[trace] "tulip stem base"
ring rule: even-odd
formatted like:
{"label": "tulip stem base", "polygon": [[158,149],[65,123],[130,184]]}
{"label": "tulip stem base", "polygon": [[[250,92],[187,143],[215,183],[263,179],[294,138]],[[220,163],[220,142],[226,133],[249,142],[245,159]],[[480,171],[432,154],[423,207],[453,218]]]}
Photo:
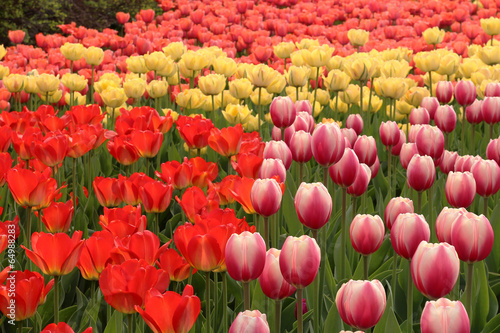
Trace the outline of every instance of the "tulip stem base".
{"label": "tulip stem base", "polygon": [[206,306],[206,333],[210,333],[211,323],[211,315],[210,310],[211,312],[210,305],[210,272],[206,272],[205,274],[206,282],[205,298]]}
{"label": "tulip stem base", "polygon": [[242,282],[243,286],[244,302],[244,310],[250,310],[250,283],[248,282]]}
{"label": "tulip stem base", "polygon": [[418,214],[422,214],[422,192],[420,191],[418,192],[417,193],[417,208]]}
{"label": "tulip stem base", "polygon": [[299,163],[299,184],[301,184],[303,180],[303,164],[305,163]]}
{"label": "tulip stem base", "polygon": [[59,322],[59,276],[54,276],[54,323],[58,324]]}
{"label": "tulip stem base", "polygon": [[397,270],[397,254],[395,250],[393,250],[393,259],[392,276],[391,285],[393,297],[393,306],[395,306],[396,294],[396,288]]}
{"label": "tulip stem base", "polygon": [[268,217],[264,217],[264,237],[266,248],[266,250],[269,250],[269,219]]}
{"label": "tulip stem base", "polygon": [[363,262],[364,276],[364,280],[368,280],[369,274],[369,255],[363,255]]}
{"label": "tulip stem base", "polygon": [[465,112],[465,107],[462,107],[461,110],[462,119],[461,122],[461,140],[462,154],[465,155],[466,153],[465,133],[465,119],[466,121]]}
{"label": "tulip stem base", "polygon": [[475,143],[475,124],[471,124],[471,130],[472,134],[470,144],[471,142],[471,145],[469,149],[471,155],[475,155],[476,154]]}
{"label": "tulip stem base", "polygon": [[468,263],[467,266],[467,270],[466,293],[466,302],[465,307],[466,305],[466,310],[470,318],[472,319],[472,291],[473,279],[474,263]]}
{"label": "tulip stem base", "polygon": [[132,333],[134,331],[132,327],[132,318],[133,320],[132,314],[128,314],[127,317],[127,331],[128,333]]}
{"label": "tulip stem base", "polygon": [[408,271],[407,292],[407,313],[408,333],[413,333],[413,284],[411,270],[411,260],[408,260],[409,265],[408,267]]}
{"label": "tulip stem base", "polygon": [[[429,84],[430,96],[433,97],[432,82],[432,71],[427,72],[429,73]],[[435,45],[434,46],[435,48]]]}
{"label": "tulip stem base", "polygon": [[302,306],[303,300],[303,289],[297,289],[297,332],[299,333],[303,333],[303,304]]}
{"label": "tulip stem base", "polygon": [[26,244],[28,249],[31,249],[31,221],[32,209],[29,205],[26,209],[26,213],[27,221],[26,226],[27,224],[26,239]]}
{"label": "tulip stem base", "polygon": [[[281,314],[282,302],[278,300],[275,300],[275,319],[274,328],[275,328],[274,332],[276,333],[280,333],[281,327]],[[226,332],[227,330],[223,331]]]}
{"label": "tulip stem base", "polygon": [[488,217],[488,197],[483,197],[483,214],[487,219]]}
{"label": "tulip stem base", "polygon": [[226,271],[221,273],[222,277],[222,294],[223,300],[222,298],[223,312],[223,332],[227,332],[228,331],[228,327],[227,302],[228,295],[227,292],[227,275]]}
{"label": "tulip stem base", "polygon": [[74,209],[76,212],[76,201],[77,197],[76,192],[77,186],[76,167],[76,158],[73,158],[72,161],[72,180],[73,204]]}

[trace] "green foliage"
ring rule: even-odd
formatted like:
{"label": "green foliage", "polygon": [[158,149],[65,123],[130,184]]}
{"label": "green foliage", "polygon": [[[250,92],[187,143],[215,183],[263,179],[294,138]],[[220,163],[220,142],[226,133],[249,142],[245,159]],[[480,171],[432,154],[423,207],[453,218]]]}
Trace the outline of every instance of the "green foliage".
{"label": "green foliage", "polygon": [[74,22],[78,25],[100,30],[111,27],[118,29],[119,27],[116,21],[116,13],[121,11],[131,13],[131,19],[142,9],[157,8],[157,3],[153,0],[69,0],[65,1],[57,0],[41,0],[37,1],[25,0],[3,0],[0,15],[0,43],[6,46],[11,45],[8,36],[8,30],[23,30],[26,32],[25,43],[35,44],[35,35],[41,32],[45,34],[49,34],[61,32],[58,25]]}

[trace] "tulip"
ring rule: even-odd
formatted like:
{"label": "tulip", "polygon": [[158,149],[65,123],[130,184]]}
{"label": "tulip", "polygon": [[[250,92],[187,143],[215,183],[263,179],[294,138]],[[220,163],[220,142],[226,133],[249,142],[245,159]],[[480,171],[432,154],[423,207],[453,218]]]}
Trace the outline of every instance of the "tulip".
{"label": "tulip", "polygon": [[354,129],[348,128],[342,128],[341,131],[343,135],[346,140],[346,148],[354,148],[356,142],[358,137]]}
{"label": "tulip", "polygon": [[[57,323],[59,324],[53,323],[48,325],[40,332],[43,333],[75,333],[71,327],[71,326],[64,322]],[[93,333],[93,329],[94,328],[90,327],[86,329],[81,333]]]}
{"label": "tulip", "polygon": [[437,127],[443,132],[447,134],[452,132],[455,129],[457,118],[455,111],[452,107],[448,105],[444,105],[437,108],[434,118]]}
{"label": "tulip", "polygon": [[400,138],[399,128],[398,127],[395,121],[389,121],[387,122],[382,122],[380,126],[379,131],[380,137],[383,145],[390,147],[391,147],[397,144]]}
{"label": "tulip", "polygon": [[439,165],[439,163],[444,152],[445,139],[443,134],[439,128],[431,126],[426,126],[424,125],[418,132],[416,136],[416,145],[419,155],[423,156],[425,155],[429,156],[433,159],[435,166]]}
{"label": "tulip", "polygon": [[441,104],[446,104],[450,103],[453,97],[453,86],[451,82],[447,81],[439,81],[436,86],[436,97]]}
{"label": "tulip", "polygon": [[264,217],[265,231],[264,239],[267,247],[269,240],[269,227],[268,220],[270,216],[276,214],[280,208],[282,197],[282,190],[276,179],[257,179],[253,185],[250,194],[252,205],[256,213]]}
{"label": "tulip", "polygon": [[287,170],[290,168],[292,160],[292,154],[289,148],[284,141],[268,141],[265,146],[263,154],[263,158],[266,159],[272,158],[281,160]]}
{"label": "tulip", "polygon": [[249,311],[251,310],[247,310],[239,313],[236,318],[233,322],[230,328],[228,333],[250,333],[254,332],[265,333],[269,333],[270,331],[269,324],[268,326],[266,315],[261,313],[257,310]]}
{"label": "tulip", "polygon": [[102,62],[104,58],[104,52],[101,48],[93,46],[89,46],[86,50],[83,55],[85,59],[86,63],[92,66],[99,66]]}
{"label": "tulip", "polygon": [[206,76],[202,76],[198,82],[199,87],[203,94],[212,96],[220,94],[224,88],[226,80],[224,76],[219,74],[210,74]]}
{"label": "tulip", "polygon": [[98,280],[102,272],[111,259],[111,251],[115,246],[115,239],[112,233],[104,229],[104,231],[97,231],[93,233],[91,237],[84,241],[81,254],[77,262],[77,266],[81,273],[83,278],[87,280]]}
{"label": "tulip", "polygon": [[440,30],[437,26],[433,28],[429,28],[425,30],[422,34],[427,44],[436,45],[436,44],[440,44],[442,42],[445,35],[445,31],[444,30]]}
{"label": "tulip", "polygon": [[279,259],[281,251],[274,248],[272,248],[267,251],[264,268],[261,275],[259,277],[259,283],[264,294],[268,297],[276,301],[280,301],[290,296],[295,292],[296,288],[287,282],[282,276],[279,265]]}
{"label": "tulip", "polygon": [[420,105],[421,107],[426,109],[429,113],[430,119],[434,119],[434,116],[436,111],[439,106],[439,101],[434,97],[424,97]]}
{"label": "tulip", "polygon": [[476,98],[477,94],[475,85],[472,81],[464,80],[460,80],[455,87],[455,98],[458,103],[459,104],[463,107],[465,107],[472,104]]}
{"label": "tulip", "polygon": [[409,119],[411,125],[422,124],[429,124],[430,120],[430,115],[428,111],[428,110],[423,107],[419,107],[421,108],[416,108],[412,110],[410,114]]}
{"label": "tulip", "polygon": [[332,199],[326,187],[321,183],[315,183],[309,184],[305,183],[301,183],[295,196],[294,203],[297,214],[301,223],[312,229],[317,230],[324,226],[330,218],[333,204]]}
{"label": "tulip", "polygon": [[430,188],[433,184],[435,180],[435,167],[431,157],[427,156],[414,155],[410,161],[408,165],[407,172],[407,181],[408,185],[417,191],[421,192]]}
{"label": "tulip", "polygon": [[193,294],[193,286],[187,285],[181,295],[171,291],[168,291],[163,294],[156,289],[148,290],[145,296],[144,309],[139,305],[135,305],[134,309],[140,314],[148,326],[155,332],[163,333],[170,332],[188,332],[193,326],[201,310],[201,303],[198,297]]}
{"label": "tulip", "polygon": [[42,210],[43,215],[41,219],[47,230],[52,233],[64,232],[68,232],[73,216],[74,209],[71,199],[65,203],[61,202],[53,202],[46,208]]}
{"label": "tulip", "polygon": [[406,170],[407,170],[409,164],[414,155],[418,155],[418,151],[417,147],[415,143],[404,143],[401,148],[399,156],[400,162],[402,167]]}
{"label": "tulip", "polygon": [[148,182],[141,187],[139,191],[139,195],[142,203],[146,212],[151,213],[161,213],[165,211],[168,207],[170,203],[172,195],[173,189],[173,185],[167,185],[159,181],[154,181],[152,182]]}
{"label": "tulip", "polygon": [[421,241],[429,241],[430,237],[430,230],[429,226],[422,215],[420,215],[413,213],[404,213],[398,215],[391,229],[391,242],[394,249],[397,254],[406,259],[411,260]]}
{"label": "tulip", "polygon": [[369,37],[369,33],[370,32],[359,29],[350,29],[348,32],[349,43],[350,42],[352,46],[357,47],[359,51],[359,46],[364,46],[368,41]]}
{"label": "tulip", "polygon": [[359,136],[355,143],[353,148],[358,158],[360,163],[366,164],[370,166],[374,163],[377,157],[377,153],[376,142],[373,137],[369,136],[361,135],[363,136]]}
{"label": "tulip", "polygon": [[60,50],[64,57],[72,62],[80,60],[83,56],[85,49],[83,45],[78,43],[65,43],[64,45],[60,47]]}
{"label": "tulip", "polygon": [[359,281],[351,280],[343,284],[338,291],[336,297],[335,302],[340,315],[343,321],[348,325],[361,330],[366,330],[376,325],[384,312],[386,305],[386,296],[385,291],[379,280],[367,281]]}
{"label": "tulip", "polygon": [[345,140],[339,128],[336,124],[328,123],[320,123],[313,132],[311,145],[312,147],[312,152],[315,159],[324,169],[324,179],[327,175],[326,168],[339,161],[344,152],[345,146]]}
{"label": "tulip", "polygon": [[500,95],[500,86],[499,84],[494,82],[491,82],[487,84],[485,90],[485,97],[499,97]]}
{"label": "tulip", "polygon": [[346,127],[354,129],[357,135],[359,135],[362,133],[363,127],[363,122],[362,117],[358,114],[353,114],[349,115],[346,121]]}
{"label": "tulip", "polygon": [[445,298],[441,298],[436,301],[429,301],[425,304],[420,321],[420,324],[422,333],[450,333],[454,332],[459,333],[470,333],[470,325],[469,318],[463,304],[459,301],[451,301]]}
{"label": "tulip", "polygon": [[286,128],[290,126],[294,123],[296,116],[296,108],[291,98],[287,96],[288,97],[278,97],[274,98],[271,104],[270,109],[271,118],[274,125],[279,128],[282,129]]}
{"label": "tulip", "polygon": [[410,213],[414,213],[414,208],[412,200],[406,198],[400,197],[396,197],[391,199],[386,207],[384,214],[384,218],[386,227],[391,230],[397,218],[401,214]]}
{"label": "tulip", "polygon": [[485,202],[485,213],[487,213],[487,198],[497,193],[500,189],[500,168],[497,163],[491,160],[482,160],[482,159],[472,165],[471,171],[474,177],[476,185],[476,191],[480,196],[484,197]]}
{"label": "tulip", "polygon": [[359,168],[359,162],[358,158],[355,153],[353,149],[346,148],[342,157],[340,160],[329,168],[330,177],[332,178],[333,182],[342,187],[342,188],[346,188],[352,185],[356,179]]}
{"label": "tulip", "polygon": [[[181,282],[188,278],[191,268],[189,264],[176,250],[172,249],[166,249],[158,258],[157,264],[159,268],[167,272],[169,276],[171,281]],[[197,271],[193,268],[193,274]]]}
{"label": "tulip", "polygon": [[208,145],[214,150],[222,156],[229,157],[237,154],[240,150],[243,131],[241,124],[237,124],[236,126],[223,128],[220,130],[216,128],[212,128],[210,132],[210,136],[208,138]]}
{"label": "tulip", "polygon": [[[373,216],[371,215],[361,215],[357,214],[351,223],[349,231],[352,245],[355,250],[362,255],[367,256],[378,250],[382,243],[385,231],[384,229],[384,225],[381,219],[378,215]],[[367,272],[365,272],[365,277],[367,277]]]}
{"label": "tulip", "polygon": [[120,194],[120,189],[118,179],[100,177],[96,177],[93,182],[93,186],[94,192],[100,204],[105,207],[116,207],[122,202]]}
{"label": "tulip", "polygon": [[498,164],[500,164],[500,139],[496,139],[492,140],[490,138],[490,142],[488,144],[486,151],[486,155],[488,159],[493,160]]}
{"label": "tulip", "polygon": [[456,222],[459,217],[467,213],[466,208],[452,208],[444,207],[441,212],[438,216],[436,220],[436,224],[435,228],[437,237],[440,242],[446,242],[452,245],[451,238],[451,234],[453,227],[454,223]]}
{"label": "tulip", "polygon": [[279,260],[281,273],[286,281],[298,289],[303,289],[313,282],[317,274],[319,267],[321,256],[319,247],[315,240],[305,235],[298,238],[291,236],[287,237],[281,251]]}
{"label": "tulip", "polygon": [[476,183],[473,176],[471,172],[465,171],[467,172],[451,172],[449,173],[446,181],[445,190],[446,197],[449,204],[454,207],[462,207],[466,208],[471,205],[474,199],[476,192]]}
{"label": "tulip", "polygon": [[452,152],[445,150],[442,157],[439,167],[442,173],[447,174],[451,171],[455,171],[455,163],[458,157],[458,153],[456,152]]}
{"label": "tulip", "polygon": [[190,149],[200,149],[206,147],[208,144],[208,140],[211,130],[214,126],[211,120],[205,119],[200,116],[190,117],[184,116],[180,116],[176,122],[177,128],[181,137],[186,143]]}
{"label": "tulip", "polygon": [[432,299],[436,299],[442,297],[450,292],[455,284],[459,274],[460,263],[455,247],[446,243],[433,244],[422,241],[415,252],[411,262],[411,270],[412,278],[418,290],[425,296]]}
{"label": "tulip", "polygon": [[50,169],[46,169],[43,173],[26,169],[20,169],[16,168],[8,170],[5,177],[9,188],[16,203],[21,206],[28,206],[35,210],[48,207],[50,203],[58,193],[56,180],[49,177]]}
{"label": "tulip", "polygon": [[472,124],[479,124],[484,120],[483,116],[482,109],[483,100],[475,100],[472,104],[467,107],[466,108],[466,113],[465,113],[467,121]]}
{"label": "tulip", "polygon": [[281,159],[268,158],[263,160],[262,164],[259,171],[259,178],[264,179],[268,179],[278,175],[280,182],[285,182],[286,178],[286,169]]}
{"label": "tulip", "polygon": [[466,172],[466,171],[470,172],[472,168],[473,165],[477,162],[481,160],[481,156],[476,156],[467,155],[463,156],[457,156],[454,166],[454,171],[457,172]]}
{"label": "tulip", "polygon": [[131,165],[137,161],[140,157],[138,150],[130,141],[126,141],[119,137],[115,137],[107,142],[107,148],[110,154],[121,164],[126,166]]}
{"label": "tulip", "polygon": [[[353,198],[353,204],[357,201],[355,199],[365,193],[370,180],[374,177],[370,167],[363,163],[360,163],[360,167],[355,181],[351,186],[347,188],[347,193]],[[378,172],[378,160],[377,158],[372,167]],[[355,212],[355,209],[352,210]],[[376,176],[376,171],[375,174]]]}

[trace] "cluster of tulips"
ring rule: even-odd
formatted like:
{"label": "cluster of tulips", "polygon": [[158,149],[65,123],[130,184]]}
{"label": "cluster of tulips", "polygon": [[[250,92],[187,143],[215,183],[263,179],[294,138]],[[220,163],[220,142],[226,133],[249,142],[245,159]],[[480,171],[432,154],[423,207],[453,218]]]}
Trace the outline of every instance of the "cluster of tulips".
{"label": "cluster of tulips", "polygon": [[23,44],[24,31],[10,31],[11,47],[0,46],[0,257],[0,311],[4,314],[1,330],[32,328],[36,332],[135,332],[184,332],[346,332],[350,330],[382,332],[495,332],[498,326],[500,248],[493,246],[500,210],[497,200],[500,187],[500,140],[496,123],[500,123],[500,45],[495,37],[500,34],[497,1],[418,1],[328,0],[314,3],[296,0],[211,2],[158,0],[162,15],[143,9],[131,23],[129,13],[116,13],[122,32],[109,29],[100,32],[71,24],[61,26],[62,34],[36,36],[37,47]]}

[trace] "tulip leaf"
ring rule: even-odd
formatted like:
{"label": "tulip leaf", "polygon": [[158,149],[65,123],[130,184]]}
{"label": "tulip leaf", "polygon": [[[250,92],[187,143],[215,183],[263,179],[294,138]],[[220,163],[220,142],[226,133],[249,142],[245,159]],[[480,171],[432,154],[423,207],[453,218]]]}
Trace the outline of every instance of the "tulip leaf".
{"label": "tulip leaf", "polygon": [[343,323],[338,311],[335,302],[328,311],[328,315],[325,322],[324,327],[324,332],[327,333],[334,332],[338,332],[342,330],[343,328]]}
{"label": "tulip leaf", "polygon": [[332,266],[330,265],[329,260],[330,259],[326,258],[325,264],[326,270],[325,268],[326,278],[326,282],[328,286],[330,292],[330,296],[335,297],[337,289],[336,283],[334,277],[332,270]]}
{"label": "tulip leaf", "polygon": [[168,150],[168,160],[171,161],[181,161],[181,157],[177,149],[176,145],[172,144],[171,144]]}
{"label": "tulip leaf", "polygon": [[488,286],[489,300],[489,312],[487,317],[487,321],[491,320],[497,313],[498,311],[498,302],[496,296],[491,288],[491,287]]}
{"label": "tulip leaf", "polygon": [[63,322],[68,322],[69,320],[78,309],[78,307],[77,305],[73,305],[69,307],[61,310],[59,312],[59,320]]}
{"label": "tulip leaf", "polygon": [[471,332],[480,332],[486,324],[486,320],[489,312],[489,300],[488,283],[485,269],[484,262],[478,262],[474,264],[474,270],[473,281],[474,279],[472,294],[472,307]]}
{"label": "tulip leaf", "polygon": [[100,155],[99,153],[98,159],[100,164],[100,168],[103,176],[105,177],[109,177],[112,173],[113,169],[112,164],[112,157],[110,153],[109,155],[106,151],[100,150]]}
{"label": "tulip leaf", "polygon": [[[122,325],[124,320],[121,312],[114,310],[113,314],[107,324],[105,329],[103,333],[121,333],[122,331]],[[110,305],[105,305],[108,306]]]}
{"label": "tulip leaf", "polygon": [[392,309],[392,296],[388,294],[388,298],[385,310],[380,320],[373,330],[373,333],[384,333],[388,332],[395,333],[402,333],[395,315]]}
{"label": "tulip leaf", "polygon": [[[498,272],[500,269],[500,246],[493,246],[492,250],[490,254],[485,261],[490,272]],[[494,233],[497,237],[500,237],[500,204],[497,204],[494,209],[490,216],[489,220],[493,229]]]}
{"label": "tulip leaf", "polygon": [[494,333],[500,331],[500,314],[498,314],[489,321],[481,332],[482,333]]}
{"label": "tulip leaf", "polygon": [[286,188],[283,197],[283,201],[282,206],[288,208],[283,210],[283,217],[288,227],[288,234],[291,236],[295,236],[304,234],[302,225],[299,220],[296,212],[294,208],[294,204],[293,193],[290,188]]}

